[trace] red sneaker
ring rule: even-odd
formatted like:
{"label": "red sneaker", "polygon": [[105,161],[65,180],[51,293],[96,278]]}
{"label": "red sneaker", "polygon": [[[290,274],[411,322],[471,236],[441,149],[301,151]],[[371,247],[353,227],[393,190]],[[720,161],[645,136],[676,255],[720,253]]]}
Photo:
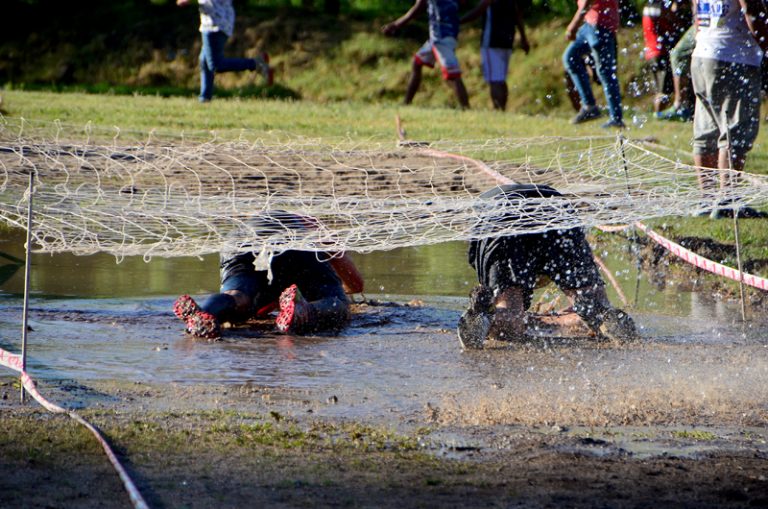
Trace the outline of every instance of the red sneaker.
{"label": "red sneaker", "polygon": [[306,329],[310,322],[309,311],[309,303],[304,299],[295,283],[284,290],[279,297],[279,303],[280,311],[276,319],[276,325],[278,330],[282,332],[289,332],[298,333]]}
{"label": "red sneaker", "polygon": [[187,332],[197,337],[208,339],[216,339],[221,337],[220,327],[216,319],[212,314],[202,311],[197,311],[187,319],[186,326]]}
{"label": "red sneaker", "polygon": [[174,314],[180,319],[186,321],[188,318],[201,310],[200,308],[191,296],[186,294],[179,297],[175,302],[173,306]]}

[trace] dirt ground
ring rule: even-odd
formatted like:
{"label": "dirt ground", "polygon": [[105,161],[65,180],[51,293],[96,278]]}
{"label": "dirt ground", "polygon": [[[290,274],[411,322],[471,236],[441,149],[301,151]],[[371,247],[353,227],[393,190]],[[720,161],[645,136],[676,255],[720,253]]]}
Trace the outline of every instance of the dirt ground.
{"label": "dirt ground", "polygon": [[[141,384],[100,383],[88,386],[62,383],[40,387],[55,400],[89,408],[81,413],[104,431],[151,507],[690,507],[768,507],[768,431],[764,428],[700,428],[688,426],[572,428],[561,426],[461,426],[440,424],[439,409],[427,403],[421,411],[384,420],[319,417],[339,402],[314,391],[295,391],[253,386],[159,387]],[[0,485],[4,507],[129,507],[129,500],[98,444],[85,429],[67,417],[50,415],[35,404],[19,405],[11,377],[5,377],[1,388]]]}

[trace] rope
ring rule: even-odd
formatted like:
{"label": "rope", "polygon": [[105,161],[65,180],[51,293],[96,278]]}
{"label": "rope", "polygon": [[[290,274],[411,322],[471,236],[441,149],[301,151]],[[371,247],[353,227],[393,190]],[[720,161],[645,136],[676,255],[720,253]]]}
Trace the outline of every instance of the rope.
{"label": "rope", "polygon": [[22,367],[22,357],[0,349],[0,364],[21,374],[21,383],[29,395],[50,412],[58,414],[65,414],[88,429],[96,438],[105,452],[110,462],[118,474],[126,490],[135,509],[148,509],[149,507],[141,495],[139,491],[103,436],[97,428],[73,411],[68,410],[49,401],[43,397],[37,389],[35,382]]}

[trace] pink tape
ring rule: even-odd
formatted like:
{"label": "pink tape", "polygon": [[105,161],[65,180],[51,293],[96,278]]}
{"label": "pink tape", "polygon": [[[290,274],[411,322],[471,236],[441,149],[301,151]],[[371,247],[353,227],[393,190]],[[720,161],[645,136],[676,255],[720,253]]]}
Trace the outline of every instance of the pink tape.
{"label": "pink tape", "polygon": [[764,278],[748,273],[742,273],[737,269],[723,265],[703,257],[664,237],[660,235],[639,221],[635,224],[652,239],[675,255],[687,262],[697,267],[715,274],[724,277],[737,281],[742,281],[746,284],[753,287],[768,291],[768,280]]}
{"label": "pink tape", "polygon": [[120,477],[135,509],[148,509],[148,506],[133,482],[100,432],[92,425],[73,411],[69,411],[47,400],[39,393],[33,380],[22,368],[22,361],[20,356],[0,349],[0,364],[20,373],[21,384],[33,398],[45,408],[53,413],[67,414],[71,418],[84,426],[94,435],[101,445],[111,463]]}

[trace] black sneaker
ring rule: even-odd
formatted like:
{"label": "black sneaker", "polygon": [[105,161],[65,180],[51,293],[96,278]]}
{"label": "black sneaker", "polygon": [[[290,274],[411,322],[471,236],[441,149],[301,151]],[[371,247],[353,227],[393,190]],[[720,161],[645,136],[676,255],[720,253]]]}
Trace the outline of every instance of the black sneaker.
{"label": "black sneaker", "polygon": [[582,107],[579,111],[571,120],[571,124],[578,124],[592,120],[597,118],[601,116],[599,108],[595,105],[588,107]]}
{"label": "black sneaker", "polygon": [[601,128],[606,129],[615,128],[622,129],[626,128],[626,126],[622,120],[620,120],[612,119],[608,121],[601,125]]}
{"label": "black sneaker", "polygon": [[479,285],[472,290],[470,297],[470,301],[468,309],[460,317],[457,329],[458,337],[461,345],[463,349],[481,349],[490,329],[491,323],[491,317],[490,308],[493,301],[492,292],[486,287]]}
{"label": "black sneaker", "polygon": [[627,342],[639,339],[639,335],[637,331],[633,320],[627,313],[619,309],[611,309],[605,312],[602,323],[598,329],[599,335],[604,339],[616,342]]}

